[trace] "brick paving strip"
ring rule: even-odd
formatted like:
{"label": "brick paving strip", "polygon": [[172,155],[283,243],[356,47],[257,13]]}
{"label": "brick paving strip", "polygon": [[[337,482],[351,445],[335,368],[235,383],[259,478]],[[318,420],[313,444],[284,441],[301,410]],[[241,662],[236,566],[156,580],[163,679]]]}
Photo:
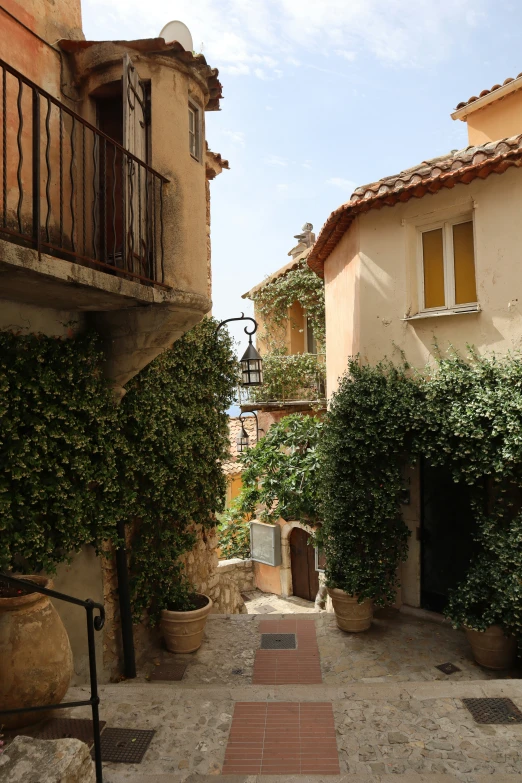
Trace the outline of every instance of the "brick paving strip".
{"label": "brick paving strip", "polygon": [[235,706],[223,767],[222,774],[253,775],[276,775],[305,774],[340,775],[339,761],[332,704],[319,702],[307,703],[285,702],[237,702]]}
{"label": "brick paving strip", "polygon": [[260,621],[258,629],[260,634],[295,633],[297,641],[297,650],[266,650],[258,649],[256,653],[252,679],[252,685],[322,684],[319,652],[316,636],[316,628],[314,619],[298,619],[290,618],[282,620],[272,620]]}

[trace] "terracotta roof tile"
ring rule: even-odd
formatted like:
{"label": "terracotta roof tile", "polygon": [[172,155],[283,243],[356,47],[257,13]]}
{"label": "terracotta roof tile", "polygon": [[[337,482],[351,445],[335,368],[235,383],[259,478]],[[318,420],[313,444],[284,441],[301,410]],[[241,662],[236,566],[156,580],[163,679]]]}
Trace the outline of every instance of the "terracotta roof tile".
{"label": "terracotta roof tile", "polygon": [[[241,423],[238,417],[229,419],[230,459],[222,463],[222,471],[227,476],[233,476],[241,473],[241,467],[238,463],[238,456],[236,444],[236,439],[241,430]],[[242,420],[252,445],[255,441],[256,430],[255,425],[255,420],[253,416],[246,416]]]}
{"label": "terracotta roof tile", "polygon": [[396,175],[387,177],[356,189],[348,202],[332,212],[323,227],[308,257],[308,264],[318,275],[323,276],[325,260],[335,248],[357,215],[371,210],[422,197],[427,194],[433,194],[444,188],[452,188],[457,184],[468,184],[476,178],[484,179],[492,173],[502,173],[510,166],[522,166],[522,134],[516,136],[478,146],[473,146],[425,161]]}
{"label": "terracotta roof tile", "polygon": [[472,96],[466,101],[460,102],[456,107],[457,110],[461,109],[483,97],[492,93],[504,86],[514,81],[522,76],[522,73],[519,73],[516,78],[510,77],[504,80],[503,84],[497,84],[493,85],[490,89],[485,89],[480,92],[479,96]]}

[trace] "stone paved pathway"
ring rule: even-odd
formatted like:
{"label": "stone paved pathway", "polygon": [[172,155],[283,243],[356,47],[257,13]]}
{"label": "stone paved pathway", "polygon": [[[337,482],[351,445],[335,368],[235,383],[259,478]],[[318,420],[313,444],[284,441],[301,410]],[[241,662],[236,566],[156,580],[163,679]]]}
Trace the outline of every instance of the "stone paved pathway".
{"label": "stone paved pathway", "polygon": [[[462,702],[462,697],[509,696],[522,709],[522,680],[510,674],[497,678],[473,665],[464,636],[447,627],[388,611],[378,615],[369,633],[357,637],[337,631],[333,617],[324,613],[290,613],[283,617],[269,613],[209,618],[204,646],[190,657],[185,679],[179,683],[148,682],[145,678],[159,661],[183,658],[159,651],[154,661],[150,661],[139,679],[101,688],[101,717],[112,726],[156,729],[156,734],[141,765],[105,764],[106,783],[270,783],[315,781],[325,783],[431,783],[463,781],[469,783],[522,783],[522,725],[477,725]],[[256,684],[251,682],[262,633],[287,631],[315,624],[323,684]],[[311,769],[315,737],[310,736],[310,716],[318,708],[332,710],[339,769],[335,768],[332,739],[325,726],[319,726],[316,758],[329,767]],[[463,670],[449,677],[434,667],[449,660]],[[85,693],[74,689],[67,698],[85,697]],[[79,717],[88,714],[86,709],[73,711]],[[283,727],[279,716],[286,711],[286,723]],[[253,762],[252,766],[240,766],[237,762]],[[301,711],[308,717],[301,723]]]}

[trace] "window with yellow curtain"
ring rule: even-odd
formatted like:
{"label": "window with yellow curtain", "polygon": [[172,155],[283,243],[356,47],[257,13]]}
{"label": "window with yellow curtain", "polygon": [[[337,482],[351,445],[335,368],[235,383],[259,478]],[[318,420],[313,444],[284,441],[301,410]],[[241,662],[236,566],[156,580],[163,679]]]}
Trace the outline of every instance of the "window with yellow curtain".
{"label": "window with yellow curtain", "polygon": [[448,221],[437,226],[421,232],[422,293],[421,310],[458,309],[477,302],[473,229],[473,220],[461,220],[459,221]]}

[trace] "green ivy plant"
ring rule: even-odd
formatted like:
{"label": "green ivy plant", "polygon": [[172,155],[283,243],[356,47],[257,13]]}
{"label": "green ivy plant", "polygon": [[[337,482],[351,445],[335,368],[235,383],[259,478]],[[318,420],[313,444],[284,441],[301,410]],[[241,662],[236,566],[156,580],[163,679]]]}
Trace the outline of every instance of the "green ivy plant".
{"label": "green ivy plant", "polygon": [[131,550],[132,594],[136,619],[147,609],[152,622],[158,621],[162,608],[181,610],[191,608],[189,590],[178,557],[194,546],[193,524],[216,525],[215,513],[223,509],[227,483],[220,464],[228,458],[229,444],[227,410],[233,401],[237,379],[237,361],[233,355],[231,339],[225,330],[216,331],[216,320],[205,319],[147,367],[127,385],[127,392],[121,404],[121,419],[124,424],[129,453],[124,459],[126,492],[132,493],[127,519],[137,518],[137,526]]}
{"label": "green ivy plant", "polygon": [[269,401],[300,400],[321,400],[325,399],[326,367],[324,357],[308,353],[285,355],[277,351],[263,357],[263,386],[253,388],[250,393],[250,399],[255,400]]}
{"label": "green ivy plant", "polygon": [[250,515],[243,512],[241,506],[241,497],[236,497],[226,509],[220,514],[218,514],[218,525],[219,547],[222,559],[229,559],[233,558],[248,559],[250,556]]}
{"label": "green ivy plant", "polygon": [[286,520],[299,520],[313,525],[320,521],[319,490],[319,474],[320,468],[318,447],[323,429],[323,422],[319,417],[295,414],[284,417],[280,422],[272,426],[256,446],[240,456],[243,467],[242,488],[237,506],[243,514],[255,514],[257,519],[274,524],[280,517]]}
{"label": "green ivy plant", "polygon": [[405,364],[399,368],[385,362],[373,367],[352,359],[331,404],[320,445],[322,461],[323,529],[327,558],[326,583],[361,598],[372,598],[379,604],[393,601],[397,584],[397,567],[406,558],[408,533],[400,512],[403,464],[408,460],[414,462],[422,457],[430,464],[450,467],[455,481],[470,485],[476,522],[475,551],[466,579],[452,592],[446,613],[456,627],[463,626],[482,631],[495,622],[522,641],[522,362],[519,354],[480,357],[472,349],[466,358],[452,352],[421,372],[415,372]]}
{"label": "green ivy plant", "polygon": [[[285,351],[284,340],[281,336],[281,327],[285,327],[288,317],[288,311],[295,302],[299,302],[309,320],[314,335],[320,347],[324,349],[325,341],[325,312],[324,281],[320,278],[308,267],[306,260],[302,260],[295,268],[265,285],[252,296],[256,309],[263,317],[264,327],[263,337],[267,344],[269,353]],[[293,324],[293,328],[300,328],[298,324]]]}
{"label": "green ivy plant", "polygon": [[0,532],[0,569],[45,570],[52,573],[58,563],[85,544],[114,538],[119,509],[119,482],[117,452],[123,447],[119,417],[110,391],[101,373],[101,354],[92,333],[68,340],[36,335],[24,336],[0,331]]}
{"label": "green ivy plant", "polygon": [[22,336],[0,332],[0,568],[53,572],[57,565],[88,542],[100,547],[103,541],[117,542],[116,524],[120,519],[132,523],[131,567],[134,612],[137,620],[147,611],[152,622],[156,622],[163,607],[191,608],[191,590],[178,559],[194,545],[194,524],[214,525],[216,512],[222,510],[226,486],[220,463],[229,453],[227,409],[233,400],[237,377],[237,363],[228,334],[216,331],[217,321],[205,319],[130,381],[120,407],[115,407],[112,393],[101,372],[102,356],[93,333],[65,340],[37,335]]}
{"label": "green ivy plant", "polygon": [[407,554],[408,530],[402,518],[399,502],[402,485],[401,467],[412,410],[415,406],[416,388],[407,377],[405,371],[384,363],[373,367],[362,365],[355,359],[350,359],[347,371],[332,399],[320,445],[322,463],[321,484],[324,517],[323,540],[327,562],[325,575],[328,586],[338,588],[361,599],[372,598],[379,606],[393,601],[397,582],[397,567]]}

